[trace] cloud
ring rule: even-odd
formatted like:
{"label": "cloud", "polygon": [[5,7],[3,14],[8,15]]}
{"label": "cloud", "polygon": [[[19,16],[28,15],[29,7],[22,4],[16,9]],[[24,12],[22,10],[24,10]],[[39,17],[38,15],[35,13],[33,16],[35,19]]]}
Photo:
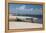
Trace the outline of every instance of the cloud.
{"label": "cloud", "polygon": [[[26,5],[24,5],[14,8],[13,7],[11,11],[13,11],[11,13],[23,14],[27,14],[38,15],[42,14],[42,8],[37,8],[36,6],[35,10],[32,6],[32,8],[26,8]],[[27,5],[27,7],[28,7],[28,6]]]}
{"label": "cloud", "polygon": [[17,10],[24,10],[26,5],[23,5],[18,8],[15,9]]}
{"label": "cloud", "polygon": [[33,11],[35,9],[33,8],[26,8],[26,5],[24,5],[20,7],[15,9],[15,10],[19,10],[22,11],[20,10],[27,11]]}
{"label": "cloud", "polygon": [[19,8],[20,9],[25,9],[25,6],[27,5],[24,5]]}

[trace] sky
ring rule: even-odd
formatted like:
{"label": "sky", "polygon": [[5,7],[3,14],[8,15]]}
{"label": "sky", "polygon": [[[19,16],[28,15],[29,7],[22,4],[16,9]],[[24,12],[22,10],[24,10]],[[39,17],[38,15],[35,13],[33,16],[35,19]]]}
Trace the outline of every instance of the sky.
{"label": "sky", "polygon": [[10,13],[22,14],[26,14],[35,15],[42,15],[42,8],[43,6],[42,5],[38,5],[28,4],[9,4],[8,7],[9,5],[9,9]]}

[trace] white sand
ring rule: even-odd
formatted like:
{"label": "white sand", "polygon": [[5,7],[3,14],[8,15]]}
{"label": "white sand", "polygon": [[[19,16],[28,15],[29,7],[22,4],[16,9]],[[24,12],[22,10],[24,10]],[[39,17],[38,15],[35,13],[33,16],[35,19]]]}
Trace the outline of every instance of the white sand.
{"label": "white sand", "polygon": [[9,22],[9,29],[18,29],[29,28],[42,28],[42,24],[35,23],[23,22]]}

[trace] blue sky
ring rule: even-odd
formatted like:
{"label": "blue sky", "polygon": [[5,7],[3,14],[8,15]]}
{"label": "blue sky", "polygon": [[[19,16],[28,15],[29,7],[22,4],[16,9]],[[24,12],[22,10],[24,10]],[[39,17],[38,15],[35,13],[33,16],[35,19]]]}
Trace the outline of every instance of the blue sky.
{"label": "blue sky", "polygon": [[9,9],[10,13],[22,14],[27,14],[38,15],[42,15],[42,5],[38,5],[28,4],[9,4]]}

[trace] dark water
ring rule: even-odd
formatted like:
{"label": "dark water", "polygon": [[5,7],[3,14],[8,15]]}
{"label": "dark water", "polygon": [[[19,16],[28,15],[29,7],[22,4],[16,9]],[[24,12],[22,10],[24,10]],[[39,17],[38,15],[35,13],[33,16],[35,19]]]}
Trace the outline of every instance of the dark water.
{"label": "dark water", "polygon": [[34,23],[38,23],[43,24],[43,15],[31,15],[31,17],[35,17],[39,19],[38,20],[37,22],[32,22]]}
{"label": "dark water", "polygon": [[26,16],[31,17],[42,18],[44,16],[42,15],[38,15],[26,14],[20,14],[10,13],[14,16]]}
{"label": "dark water", "polygon": [[[31,22],[34,23],[38,23],[43,24],[43,16],[41,15],[29,15],[28,16],[29,17],[33,17],[38,18],[38,21],[36,22]],[[21,16],[26,16],[28,15],[23,15]]]}
{"label": "dark water", "polygon": [[32,22],[34,23],[38,23],[43,24],[43,15],[31,15],[31,17],[35,17],[38,18],[38,22]]}
{"label": "dark water", "polygon": [[26,14],[24,15],[16,14],[18,15],[12,14],[14,16],[24,16],[33,17],[38,18],[38,22],[32,22],[34,23],[38,23],[42,24],[43,22],[43,15],[30,15]]}
{"label": "dark water", "polygon": [[37,22],[32,22],[34,23],[38,23],[43,24],[43,15],[29,15],[31,16],[27,15],[30,17],[34,17],[39,19],[38,20]]}

